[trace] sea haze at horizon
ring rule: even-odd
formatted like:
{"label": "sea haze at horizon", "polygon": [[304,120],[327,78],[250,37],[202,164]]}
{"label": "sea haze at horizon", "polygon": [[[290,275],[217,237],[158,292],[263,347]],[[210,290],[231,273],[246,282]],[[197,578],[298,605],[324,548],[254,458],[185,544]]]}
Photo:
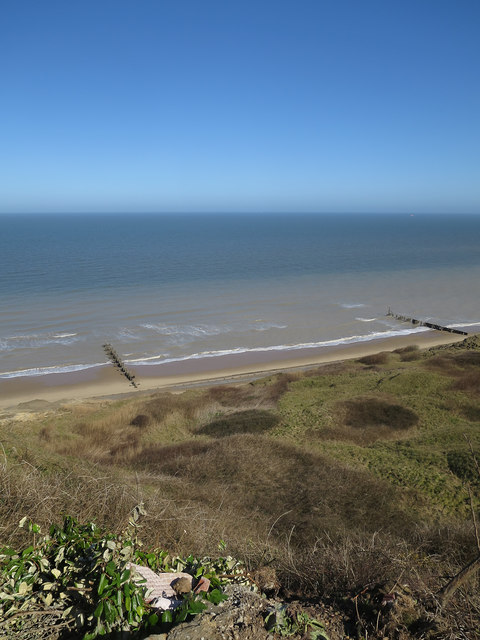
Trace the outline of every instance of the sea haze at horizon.
{"label": "sea haze at horizon", "polygon": [[478,288],[480,277],[480,215],[420,215],[206,214],[158,215],[148,214],[50,215],[0,215],[0,249],[3,257],[0,273],[0,377],[9,378],[102,366],[106,361],[101,344],[110,342],[129,364],[152,364],[255,351],[290,351],[304,347],[354,343],[422,331],[384,316],[388,306],[398,312],[449,326],[480,327]]}

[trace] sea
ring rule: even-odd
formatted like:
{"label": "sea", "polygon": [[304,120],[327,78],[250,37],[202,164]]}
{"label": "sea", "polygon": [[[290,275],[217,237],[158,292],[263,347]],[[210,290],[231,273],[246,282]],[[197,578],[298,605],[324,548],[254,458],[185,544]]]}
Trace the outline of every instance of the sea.
{"label": "sea", "polygon": [[215,356],[274,351],[288,353],[306,348],[359,343],[426,331],[386,316],[386,310],[451,327],[480,332],[480,215],[344,214],[139,214],[0,215],[0,378],[35,376],[100,367],[108,362],[101,345],[109,342],[130,366],[203,359]]}

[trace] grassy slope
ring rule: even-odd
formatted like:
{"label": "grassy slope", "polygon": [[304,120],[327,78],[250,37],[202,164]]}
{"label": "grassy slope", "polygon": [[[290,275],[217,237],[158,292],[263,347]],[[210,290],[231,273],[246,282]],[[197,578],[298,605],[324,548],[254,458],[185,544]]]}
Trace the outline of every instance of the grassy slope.
{"label": "grassy slope", "polygon": [[59,410],[3,421],[0,428],[5,457],[2,467],[1,538],[5,542],[19,535],[15,525],[23,514],[45,526],[65,512],[121,530],[133,505],[144,499],[148,513],[142,536],[146,545],[167,547],[173,551],[214,554],[220,539],[226,540],[229,550],[253,564],[272,563],[281,571],[286,585],[295,590],[334,594],[343,590],[354,591],[369,583],[401,576],[419,589],[433,589],[475,553],[469,486],[474,504],[478,509],[479,478],[470,449],[480,452],[480,340],[470,339],[460,345],[421,352],[410,349],[327,366],[304,373],[285,373],[248,384],[190,390],[178,395],[164,393],[95,405],[68,405]]}

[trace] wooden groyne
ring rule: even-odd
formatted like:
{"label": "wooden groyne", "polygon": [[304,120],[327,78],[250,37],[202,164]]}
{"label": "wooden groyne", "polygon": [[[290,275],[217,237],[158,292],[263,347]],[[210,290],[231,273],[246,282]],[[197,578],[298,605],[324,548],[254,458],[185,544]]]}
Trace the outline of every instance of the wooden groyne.
{"label": "wooden groyne", "polygon": [[130,383],[136,388],[138,386],[134,380],[135,375],[128,371],[120,356],[118,354],[113,348],[110,344],[106,343],[107,344],[102,345],[105,353],[114,366],[118,369],[121,374],[125,376]]}
{"label": "wooden groyne", "polygon": [[424,326],[438,331],[442,331],[467,336],[468,334],[467,332],[424,321],[409,317],[393,313],[389,307],[386,315],[394,318],[400,321],[404,322],[408,322],[414,325]]}

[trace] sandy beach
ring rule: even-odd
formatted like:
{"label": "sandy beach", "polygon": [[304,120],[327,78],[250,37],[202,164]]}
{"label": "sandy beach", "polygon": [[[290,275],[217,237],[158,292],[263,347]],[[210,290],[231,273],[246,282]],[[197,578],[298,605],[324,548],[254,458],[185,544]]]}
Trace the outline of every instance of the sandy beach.
{"label": "sandy beach", "polygon": [[16,378],[0,380],[0,410],[12,409],[20,404],[36,401],[57,402],[78,401],[126,396],[159,389],[172,389],[195,385],[242,379],[280,371],[312,367],[346,359],[353,359],[383,351],[391,351],[409,345],[417,345],[420,349],[462,341],[464,336],[433,331],[423,333],[347,345],[323,348],[300,349],[289,351],[247,353],[166,363],[160,365],[129,367],[136,377],[138,388],[133,388],[123,376],[110,365],[75,372]]}

